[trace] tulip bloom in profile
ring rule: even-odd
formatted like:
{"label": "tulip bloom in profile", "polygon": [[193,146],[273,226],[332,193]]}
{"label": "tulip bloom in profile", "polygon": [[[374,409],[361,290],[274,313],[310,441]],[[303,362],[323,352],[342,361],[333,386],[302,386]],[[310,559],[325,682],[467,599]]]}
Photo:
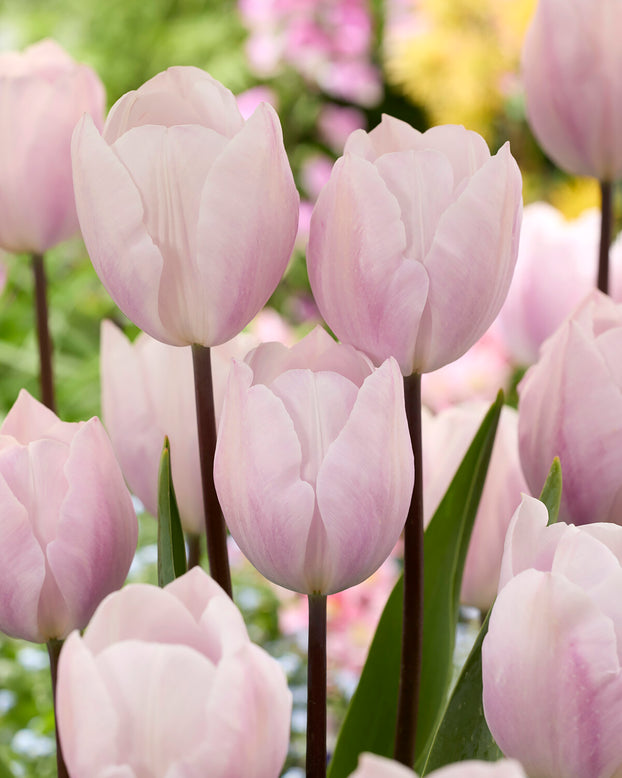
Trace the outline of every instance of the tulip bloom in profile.
{"label": "tulip bloom in profile", "polygon": [[65,423],[23,390],[0,428],[0,502],[2,506],[2,522],[0,526],[0,630],[11,636],[37,642],[64,638],[71,630],[85,627],[99,602],[112,591],[123,585],[137,544],[137,522],[131,499],[109,441],[99,420],[95,417],[85,423]]}
{"label": "tulip bloom in profile", "polygon": [[77,233],[79,228],[74,197],[71,163],[71,136],[76,123],[86,111],[97,128],[102,128],[105,99],[104,88],[96,73],[86,65],[78,64],[53,40],[44,40],[26,49],[23,53],[9,52],[0,54],[0,195],[0,247],[11,252],[43,253],[53,246]]}
{"label": "tulip bloom in profile", "polygon": [[[472,760],[467,760],[440,768],[428,774],[432,778],[526,778],[525,773],[518,762],[511,760],[502,760],[495,762],[488,762]],[[416,773],[402,764],[393,760],[370,753],[363,753],[359,759],[359,765],[349,778],[417,778]]]}
{"label": "tulip bloom in profile", "polygon": [[622,717],[622,672],[620,666],[622,627],[620,588],[622,584],[622,528],[606,522],[577,527],[560,523],[547,527],[548,514],[545,506],[534,498],[525,496],[509,527],[502,566],[499,594],[492,611],[488,631],[482,649],[484,713],[491,732],[504,754],[520,760],[528,775],[543,778],[610,778],[622,772],[622,744],[619,724]]}
{"label": "tulip bloom in profile", "polygon": [[432,371],[458,358],[483,335],[497,314],[508,291],[517,254],[522,205],[521,176],[507,144],[492,158],[482,137],[459,126],[442,126],[420,133],[402,121],[384,115],[381,124],[369,133],[360,130],[352,134],[316,204],[311,222],[308,258],[309,279],[321,313],[339,339],[364,351],[377,364],[394,355],[404,375]]}
{"label": "tulip bloom in profile", "polygon": [[519,445],[522,468],[532,494],[539,494],[555,455],[560,458],[564,484],[560,509],[560,520],[580,524],[604,521],[622,522],[622,486],[621,469],[622,445],[622,306],[595,290],[542,346],[539,362],[529,369],[519,387]]}
{"label": "tulip bloom in profile", "polygon": [[232,93],[203,71],[192,67],[175,67],[157,75],[136,91],[124,95],[112,108],[101,136],[89,118],[85,116],[74,132],[72,151],[77,207],[84,239],[95,269],[115,302],[134,323],[157,339],[172,345],[217,346],[241,331],[269,298],[286,268],[296,236],[299,200],[283,144],[280,125],[273,107],[262,103],[245,123]]}
{"label": "tulip bloom in profile", "polygon": [[614,181],[622,176],[622,50],[619,44],[619,32],[622,26],[622,7],[618,0],[539,0],[536,11],[526,35],[522,56],[522,67],[528,119],[535,136],[548,155],[562,168],[571,173],[596,177],[602,181]]}
{"label": "tulip bloom in profile", "polygon": [[375,371],[366,358],[350,347],[336,343],[318,327],[292,349],[273,343],[261,345],[242,362],[234,361],[221,416],[214,472],[216,486],[228,527],[241,549],[263,575],[282,586],[307,594],[330,594],[358,583],[373,573],[391,552],[404,525],[413,485],[413,460],[405,415],[401,375],[395,360],[388,360]]}
{"label": "tulip bloom in profile", "polygon": [[163,778],[167,776],[188,776],[276,778],[287,754],[292,700],[284,673],[274,659],[250,642],[240,613],[219,586],[198,567],[163,588],[140,584],[130,585],[106,599],[97,610],[83,637],[76,631],[69,636],[62,651],[58,669],[57,704],[58,728],[70,778],[98,778],[115,775],[131,778]]}

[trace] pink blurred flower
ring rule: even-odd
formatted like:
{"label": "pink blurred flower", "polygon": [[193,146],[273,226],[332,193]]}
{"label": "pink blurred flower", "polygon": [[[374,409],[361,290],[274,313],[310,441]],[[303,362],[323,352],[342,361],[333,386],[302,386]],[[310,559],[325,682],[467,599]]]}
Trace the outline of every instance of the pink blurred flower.
{"label": "pink blurred flower", "polygon": [[512,519],[506,540],[499,594],[493,608],[482,652],[484,713],[492,734],[504,754],[521,760],[528,775],[546,778],[609,778],[620,773],[622,766],[622,743],[619,736],[619,724],[622,713],[622,673],[620,669],[622,618],[619,595],[622,584],[622,528],[606,522],[580,527],[558,523],[547,528],[547,508],[536,499],[526,496]]}
{"label": "pink blurred flower", "polygon": [[[472,760],[467,760],[440,768],[427,774],[432,778],[526,778],[525,773],[519,763],[512,760],[500,760],[496,762],[488,762]],[[416,778],[414,771],[398,762],[370,753],[363,753],[359,759],[359,764],[355,772],[351,774],[351,778]]]}
{"label": "pink blurred flower", "polygon": [[555,455],[560,458],[564,484],[560,510],[560,520],[580,524],[602,521],[622,522],[622,481],[621,477],[622,435],[622,306],[595,290],[542,346],[539,361],[528,370],[519,387],[519,439],[522,468],[532,494],[539,494]]}
{"label": "pink blurred flower", "polygon": [[0,501],[3,505],[0,544],[0,629],[10,636],[38,642],[64,638],[71,630],[84,628],[100,601],[125,581],[137,544],[137,523],[131,499],[109,441],[98,418],[78,423],[65,423],[23,389],[0,428]]}
{"label": "pink blurred flower", "polygon": [[334,160],[323,154],[314,154],[306,159],[302,166],[301,173],[302,184],[305,190],[314,202],[316,200],[324,186],[328,183],[333,168]]}
{"label": "pink blurred flower", "polygon": [[10,52],[0,54],[0,114],[3,118],[0,128],[0,246],[10,252],[43,252],[79,231],[72,180],[70,147],[73,128],[84,112],[89,112],[96,127],[102,128],[105,98],[103,85],[94,71],[86,65],[78,64],[53,40],[45,40],[27,48],[23,53]]}
{"label": "pink blurred flower", "polygon": [[617,33],[622,25],[622,7],[617,0],[540,0],[525,39],[522,56],[522,65],[528,119],[535,136],[546,152],[560,167],[574,174],[593,176],[601,180],[614,181],[622,176],[622,49],[619,45]]}
{"label": "pink blurred flower", "polygon": [[170,345],[217,345],[234,337],[266,303],[287,266],[296,234],[299,199],[283,145],[279,120],[273,109],[263,102],[245,124],[230,91],[198,68],[180,67],[166,70],[115,103],[107,120],[101,137],[87,116],[77,125],[73,140],[74,178],[78,211],[85,242],[97,273],[117,304],[131,320],[152,336]]}
{"label": "pink blurred flower", "polygon": [[343,157],[335,164],[331,178],[318,199],[312,218],[307,262],[311,287],[323,317],[340,339],[363,350],[377,365],[390,355],[396,358],[404,375],[432,371],[460,357],[485,333],[500,309],[508,289],[516,259],[522,205],[520,173],[507,144],[492,158],[482,137],[459,126],[439,126],[422,134],[401,121],[384,115],[382,123],[368,134],[360,130],[350,135]]}
{"label": "pink blurred flower", "polygon": [[290,350],[278,344],[264,344],[249,354],[244,363],[234,361],[219,426],[214,472],[215,484],[228,527],[244,554],[270,580],[301,593],[328,594],[352,586],[370,576],[389,554],[401,533],[410,501],[413,478],[412,453],[403,404],[403,385],[396,362],[390,359],[374,372],[367,359],[350,347],[335,343],[325,331],[317,328]]}
{"label": "pink blurred flower", "polygon": [[158,777],[208,775],[212,778],[239,776],[276,778],[287,754],[292,699],[283,672],[274,660],[250,642],[240,613],[220,587],[199,568],[195,568],[163,589],[143,584],[130,585],[101,603],[83,637],[74,631],[62,649],[59,665],[57,695],[58,724],[65,759],[72,778],[98,778],[105,775]]}
{"label": "pink blurred flower", "polygon": [[[503,407],[488,471],[466,558],[461,591],[461,603],[477,607],[484,613],[490,608],[496,596],[506,531],[513,512],[527,487],[520,465],[518,447],[518,412],[507,406]],[[423,439],[424,507],[426,524],[432,518],[454,475],[488,409],[488,404],[472,402],[446,409],[437,415],[423,414]]]}
{"label": "pink blurred flower", "polygon": [[320,136],[329,147],[337,154],[341,154],[348,137],[353,132],[358,129],[366,129],[367,121],[364,113],[358,109],[329,103],[322,107],[318,120],[318,127]]}
{"label": "pink blurred flower", "polygon": [[270,105],[276,110],[278,109],[278,97],[274,91],[268,87],[263,85],[259,85],[251,88],[241,93],[236,96],[236,101],[241,114],[244,120],[248,120],[261,103],[264,102]]}

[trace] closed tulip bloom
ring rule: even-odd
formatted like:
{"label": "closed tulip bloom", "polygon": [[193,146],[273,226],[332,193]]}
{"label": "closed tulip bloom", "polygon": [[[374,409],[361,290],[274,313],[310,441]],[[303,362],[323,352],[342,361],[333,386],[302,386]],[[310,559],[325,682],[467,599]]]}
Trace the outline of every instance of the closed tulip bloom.
{"label": "closed tulip bloom", "polygon": [[420,133],[402,121],[384,115],[381,124],[369,133],[359,130],[352,134],[313,210],[307,263],[311,286],[321,314],[340,339],[362,350],[377,364],[394,355],[404,375],[432,371],[460,357],[483,335],[497,314],[508,290],[517,254],[522,205],[521,176],[507,144],[492,158],[482,137],[459,126],[442,126]]}
{"label": "closed tulip bloom", "polygon": [[64,423],[23,389],[0,429],[0,630],[11,636],[37,642],[64,638],[71,630],[84,628],[101,599],[124,584],[137,544],[137,522],[131,499],[109,441],[98,418],[78,423]]}
{"label": "closed tulip bloom", "polygon": [[122,98],[112,108],[101,136],[87,116],[77,126],[73,141],[74,182],[81,228],[93,265],[112,298],[134,323],[157,339],[172,345],[218,345],[238,334],[266,302],[286,269],[296,235],[299,200],[283,145],[279,119],[271,106],[262,103],[245,123],[232,93],[203,71],[190,67],[177,67],[160,74]]}
{"label": "closed tulip bloom", "polygon": [[622,523],[622,359],[622,306],[595,290],[543,345],[539,361],[528,370],[519,387],[519,446],[522,469],[532,494],[539,494],[555,455],[560,458],[564,481],[559,520],[579,524],[606,521]]}
{"label": "closed tulip bloom", "polygon": [[[488,470],[466,557],[460,597],[462,603],[476,607],[485,612],[490,608],[496,596],[506,531],[511,517],[527,487],[520,465],[518,446],[518,412],[507,406],[503,406]],[[470,402],[446,409],[435,416],[426,413],[423,417],[424,487],[424,506],[426,523],[431,519],[452,480],[488,409],[488,404],[481,402]]]}
{"label": "closed tulip bloom", "polygon": [[520,760],[529,776],[540,778],[610,778],[622,774],[622,742],[619,735],[622,716],[622,611],[619,594],[622,583],[622,528],[606,522],[579,527],[559,523],[547,528],[548,513],[544,504],[526,495],[508,528],[499,593],[493,609],[482,651],[484,712],[491,732],[504,754]]}
{"label": "closed tulip bloom", "polygon": [[45,40],[26,49],[23,53],[9,52],[0,54],[0,114],[3,118],[0,128],[0,247],[12,252],[42,253],[78,232],[79,228],[73,189],[71,159],[71,136],[76,123],[85,112],[90,114],[96,127],[102,128],[105,98],[103,85],[92,69],[76,62],[53,40]]}
{"label": "closed tulip bloom", "polygon": [[105,775],[126,778],[193,778],[202,774],[214,778],[277,778],[287,753],[292,699],[284,674],[276,661],[250,642],[240,613],[221,588],[198,567],[163,588],[140,584],[130,585],[104,600],[83,636],[74,631],[63,646],[58,669],[57,720],[64,756],[71,778],[101,778]]}
{"label": "closed tulip bloom", "polygon": [[330,594],[354,585],[372,574],[390,553],[404,525],[412,491],[414,473],[412,453],[405,416],[402,378],[395,360],[388,360],[375,371],[366,358],[350,347],[336,343],[318,327],[291,350],[277,344],[262,344],[242,362],[233,361],[219,427],[214,474],[216,487],[229,530],[244,553],[261,573],[279,585],[307,594]]}
{"label": "closed tulip bloom", "polygon": [[617,0],[540,0],[526,36],[522,56],[522,65],[528,119],[535,136],[548,155],[562,168],[571,173],[591,176],[607,181],[617,180],[622,174],[622,51],[619,45],[619,31],[622,25],[622,7]]}
{"label": "closed tulip bloom", "polygon": [[[443,767],[428,774],[432,778],[527,778],[519,763],[512,760],[500,760],[494,763],[474,760],[468,760]],[[396,761],[370,753],[363,753],[359,759],[359,765],[350,778],[416,778],[416,772]]]}

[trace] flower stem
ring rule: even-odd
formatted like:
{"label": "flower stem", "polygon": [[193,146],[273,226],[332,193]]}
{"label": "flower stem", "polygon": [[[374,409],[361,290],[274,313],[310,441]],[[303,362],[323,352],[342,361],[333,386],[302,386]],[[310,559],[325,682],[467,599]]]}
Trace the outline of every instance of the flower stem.
{"label": "flower stem", "polygon": [[201,536],[197,534],[193,534],[187,533],[186,540],[188,550],[187,557],[187,566],[188,570],[200,564],[201,550]]}
{"label": "flower stem", "polygon": [[216,428],[214,407],[210,348],[195,344],[192,348],[200,458],[208,558],[211,577],[232,597],[232,589],[227,547],[227,538],[226,527],[215,488],[213,475],[216,440]]}
{"label": "flower stem", "polygon": [[47,284],[43,254],[34,253],[32,257],[35,291],[35,304],[40,363],[40,380],[42,401],[51,411],[56,412],[54,393],[52,362],[52,346],[48,324]]}
{"label": "flower stem", "polygon": [[326,711],[327,691],[326,658],[326,595],[309,595],[308,672],[306,764],[306,778],[325,778],[327,762],[326,729],[327,719]]}
{"label": "flower stem", "polygon": [[48,653],[50,662],[50,667],[55,718],[56,751],[57,757],[57,774],[58,778],[69,778],[63,755],[59,736],[56,712],[56,698],[57,676],[58,662],[63,642],[62,640],[50,640],[47,644]]}
{"label": "flower stem", "polygon": [[600,181],[601,199],[601,230],[599,252],[597,283],[597,288],[608,295],[609,287],[609,255],[612,231],[613,201],[613,190],[612,183],[608,181]]}
{"label": "flower stem", "polygon": [[414,763],[418,706],[422,658],[423,626],[423,493],[421,415],[421,375],[414,374],[404,379],[406,410],[415,463],[415,479],[412,497],[404,532],[404,584],[402,648],[394,758],[411,769]]}

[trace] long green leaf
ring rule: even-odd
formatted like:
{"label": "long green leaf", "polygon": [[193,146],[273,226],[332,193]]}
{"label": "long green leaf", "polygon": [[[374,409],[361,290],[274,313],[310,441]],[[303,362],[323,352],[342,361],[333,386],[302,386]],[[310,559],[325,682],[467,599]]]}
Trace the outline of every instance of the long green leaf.
{"label": "long green leaf", "polygon": [[[484,419],[449,488],[426,531],[424,541],[425,568],[424,573],[424,645],[419,720],[422,734],[417,741],[420,755],[439,717],[450,680],[461,577],[468,544],[486,474],[502,404],[500,395]],[[329,778],[346,778],[356,767],[360,752],[367,751],[390,757],[393,752],[399,678],[403,588],[401,577],[388,600],[376,631],[358,687],[352,699],[341,730],[329,768]]]}
{"label": "long green leaf", "polygon": [[159,469],[158,484],[158,583],[161,588],[186,572],[186,556],[184,540],[174,488],[172,480],[169,439],[165,438]]}
{"label": "long green leaf", "polygon": [[539,498],[546,505],[549,515],[548,525],[556,523],[558,518],[562,492],[562,475],[561,464],[559,458],[555,457]]}

